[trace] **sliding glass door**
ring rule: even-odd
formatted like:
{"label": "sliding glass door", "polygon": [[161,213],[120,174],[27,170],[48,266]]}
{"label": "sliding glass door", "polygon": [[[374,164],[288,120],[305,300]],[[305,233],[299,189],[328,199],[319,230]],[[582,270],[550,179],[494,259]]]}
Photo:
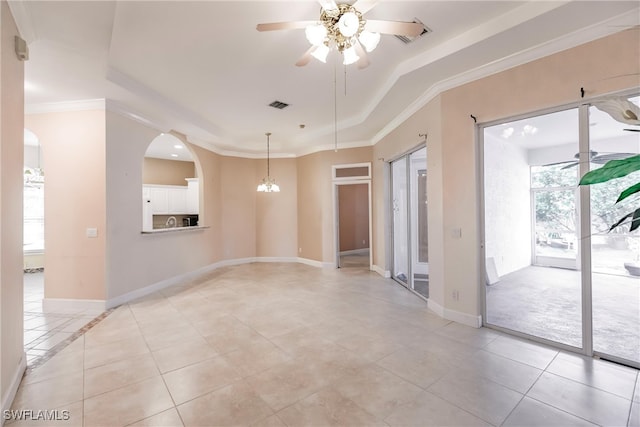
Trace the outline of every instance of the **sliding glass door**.
{"label": "sliding glass door", "polygon": [[[640,193],[617,202],[620,192],[640,182],[640,171],[600,184],[578,187],[580,176],[613,160],[621,160],[640,154],[640,133],[608,111],[607,103],[596,101],[592,105],[584,105],[565,110],[482,127],[485,273],[485,324],[543,340],[638,367],[640,363],[640,230],[630,231],[631,217],[619,227],[609,230],[619,219],[638,208]],[[638,104],[639,97],[615,97],[615,105]],[[631,111],[637,107],[625,107]]]}
{"label": "sliding glass door", "polygon": [[406,158],[402,158],[391,163],[392,181],[393,241],[393,268],[392,277],[404,285],[410,287],[409,252],[409,242],[408,238],[409,232],[408,181],[407,174],[407,162]]}
{"label": "sliding glass door", "polygon": [[[629,197],[617,203],[618,194],[640,181],[640,172],[604,183],[590,186],[591,242],[590,246],[593,319],[593,350],[598,353],[609,355],[618,358],[640,362],[640,229],[630,233],[628,223],[609,231],[610,227],[626,214],[635,210],[640,204],[638,195]],[[627,158],[640,153],[640,133],[627,130],[632,127],[616,121],[609,115],[592,106],[589,110],[590,148],[590,169],[600,168],[609,160]],[[638,103],[638,98],[631,100]]]}
{"label": "sliding glass door", "polygon": [[578,109],[573,109],[484,128],[484,149],[485,247],[487,271],[491,270],[495,275],[486,287],[486,320],[488,324],[553,341],[566,346],[582,348],[581,279],[577,264],[578,236],[576,207],[578,203],[577,180],[578,175],[577,160],[573,157],[578,151]]}
{"label": "sliding glass door", "polygon": [[428,299],[429,293],[428,258],[427,191],[426,148],[422,148],[391,162],[392,190],[392,207],[393,219],[392,223],[393,245],[393,266],[392,277],[410,289]]}

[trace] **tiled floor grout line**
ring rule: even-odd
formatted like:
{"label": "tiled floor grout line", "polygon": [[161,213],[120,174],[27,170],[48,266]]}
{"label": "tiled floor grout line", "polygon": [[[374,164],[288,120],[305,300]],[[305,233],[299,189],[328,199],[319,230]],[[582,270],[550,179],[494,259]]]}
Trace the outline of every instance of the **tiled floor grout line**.
{"label": "tiled floor grout line", "polygon": [[[493,356],[506,359],[511,361],[540,371],[535,379],[528,387],[524,393],[502,384],[493,379],[485,377],[483,373],[478,371],[477,375],[489,382],[504,388],[522,394],[516,405],[512,407],[508,414],[496,425],[503,425],[520,405],[526,397],[570,416],[579,418],[589,422],[593,422],[573,413],[566,411],[551,404],[533,398],[528,395],[541,378],[544,373],[548,373],[554,376],[618,397],[618,395],[549,371],[548,370],[551,366],[559,357],[561,353],[556,350],[553,356],[543,369],[538,368],[509,356],[492,352],[486,348],[504,335],[499,334],[489,341],[481,346],[470,345],[463,339],[467,334],[466,330],[453,334],[449,337],[445,334],[441,334],[438,332],[448,332],[444,329],[453,323],[451,322],[435,327],[426,327],[422,328],[414,323],[416,322],[409,316],[400,315],[404,305],[387,298],[382,297],[376,300],[384,304],[379,306],[386,310],[388,309],[389,313],[393,318],[393,322],[399,325],[404,324],[411,328],[415,327],[421,329],[423,333],[436,335],[441,338],[446,339],[445,344],[450,341],[456,343],[467,346],[472,353],[466,355],[463,361],[458,363],[462,363],[479,352],[484,351]],[[193,292],[205,299],[213,301],[214,299],[206,296],[198,289],[193,288],[208,283],[204,280],[202,283],[194,284],[188,284],[175,294],[167,295],[161,291],[158,293],[160,302],[169,304],[177,313],[197,334],[197,336],[204,339],[208,346],[215,350],[215,355],[204,360],[220,357],[230,352],[219,353],[217,349],[207,340],[207,336],[194,326],[198,322],[196,316],[185,316],[185,307],[181,302],[179,295],[183,292]],[[399,380],[413,385],[424,392],[443,400],[463,412],[478,419],[481,419],[490,424],[494,425],[483,416],[475,414],[440,395],[431,391],[432,386],[440,381],[444,378],[455,373],[455,368],[449,367],[446,372],[433,381],[427,387],[422,387],[378,364],[383,359],[408,350],[405,348],[399,348],[394,351],[375,360],[368,359],[361,365],[364,367],[374,367],[385,372]],[[158,363],[151,350],[150,344],[146,336],[142,331],[140,322],[143,318],[148,321],[154,318],[155,314],[152,307],[150,312],[145,312],[145,307],[143,306],[139,313],[144,313],[141,318],[134,310],[130,304],[126,304],[127,308],[135,322],[135,324],[143,338],[146,347],[164,384],[165,389],[169,395],[173,404],[172,408],[177,414],[181,422],[185,424],[182,414],[178,411],[178,407],[165,379],[165,375],[178,370],[198,364],[203,362],[203,360],[190,362],[186,365],[167,372],[161,372]],[[292,330],[287,330],[283,333],[279,333],[268,338],[257,330],[244,320],[237,317],[231,312],[227,312],[223,317],[230,317],[272,345],[286,355],[289,361],[294,361],[299,360],[304,356],[298,356],[285,350],[285,347],[281,347],[273,341],[277,338],[283,336],[305,329],[312,329],[330,321],[325,315],[310,324],[303,323],[303,326],[297,327]],[[257,396],[267,405],[273,414],[264,416],[259,420],[255,420],[252,422],[259,422],[274,416],[283,423],[286,424],[278,414],[306,399],[310,396],[326,389],[334,389],[342,382],[341,377],[337,377],[314,391],[295,395],[296,400],[277,411],[265,400],[256,392]],[[258,372],[254,372],[248,375],[244,375],[237,371],[240,378],[225,385],[221,385],[214,389],[201,394],[181,403],[181,405],[214,393],[222,389],[241,382],[250,384],[252,389],[254,388],[248,379],[255,376],[261,375],[277,368],[277,366],[270,366],[272,367],[261,368]],[[350,295],[354,293],[350,291],[345,294],[347,298],[344,305],[341,310],[348,311],[350,307],[359,308],[352,298],[352,296],[357,299],[358,295]],[[388,418],[392,416],[395,412],[391,412],[384,417],[378,417],[367,411],[366,407],[362,406],[351,399],[343,396],[344,399],[350,400],[359,408],[363,411],[385,423]],[[335,340],[336,335],[331,338],[325,338],[339,348],[348,353],[358,354],[359,350],[351,350],[338,343],[342,338]],[[85,375],[85,364],[86,358],[83,354],[83,359],[82,363],[83,373],[82,393],[83,413],[82,421],[85,425],[84,412],[84,403],[86,400],[84,397]],[[296,301],[305,301],[303,295],[295,293],[293,297],[283,302],[296,305]],[[636,381],[634,385],[630,400],[631,402],[630,410],[632,410],[634,402],[633,397],[638,384],[638,373],[636,370],[635,377]],[[126,421],[129,425],[154,416],[169,410],[168,408],[151,415],[145,415],[145,417],[135,421]],[[326,286],[326,292],[322,288],[322,296],[327,298],[331,291],[340,287],[332,286]],[[361,326],[370,329],[375,328],[376,322],[362,322]],[[476,339],[484,339],[483,335],[471,335],[468,342],[477,343]],[[245,280],[250,287],[255,282],[260,285],[260,282],[255,279],[243,278],[241,280]],[[353,316],[357,321],[367,310],[358,310],[358,314]],[[433,354],[439,357],[440,354],[446,347],[438,348],[438,352]],[[227,289],[235,290],[232,286],[225,284],[221,285]],[[409,351],[418,351],[428,352],[428,349],[420,350],[416,347]],[[339,294],[331,298],[332,300],[341,301]],[[243,318],[248,319],[252,314],[249,310]],[[169,345],[164,345],[155,352],[171,347]],[[83,341],[83,351],[87,350],[87,341]],[[349,322],[351,316],[347,316],[340,320]],[[451,350],[446,351],[456,351],[457,346],[450,346]],[[521,342],[528,344],[525,340],[518,339],[514,342]],[[254,306],[258,308],[266,306],[259,303]],[[627,416],[627,425],[630,421],[630,412]],[[219,276],[207,280],[214,282]],[[242,294],[248,291],[252,289],[242,289]],[[149,379],[147,378],[134,382],[137,383]],[[374,341],[378,339],[377,335],[372,337]],[[131,383],[118,388],[129,387]],[[385,332],[385,336],[379,339],[386,340],[387,338]],[[235,366],[231,363],[228,364],[235,370]],[[526,352],[526,348],[517,351]],[[265,286],[272,286],[271,281]],[[413,335],[409,333],[404,339]],[[359,335],[361,332],[357,332],[352,335]],[[388,303],[393,309],[386,307]],[[59,347],[56,344],[52,349]],[[457,332],[455,328],[451,332]],[[265,329],[270,332],[273,329]],[[510,339],[509,335],[504,339]],[[144,303],[144,298],[140,300]],[[550,347],[544,346],[545,349]],[[429,310],[428,314],[432,314]],[[231,351],[239,350],[235,349]]]}
{"label": "tiled floor grout line", "polygon": [[112,308],[104,312],[89,322],[79,330],[63,341],[54,346],[43,355],[29,364],[25,372],[26,375],[46,362],[61,351],[78,338],[83,335],[92,328],[99,323],[116,309]]}

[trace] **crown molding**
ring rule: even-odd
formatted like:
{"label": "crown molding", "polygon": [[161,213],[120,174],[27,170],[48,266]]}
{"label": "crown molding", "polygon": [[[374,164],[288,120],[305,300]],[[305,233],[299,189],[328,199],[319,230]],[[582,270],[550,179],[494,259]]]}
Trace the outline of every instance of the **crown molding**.
{"label": "crown molding", "polygon": [[105,99],[90,99],[88,100],[80,100],[60,102],[25,105],[25,114],[37,114],[46,113],[65,112],[76,111],[99,110],[105,110]]}
{"label": "crown molding", "polygon": [[[215,144],[211,142],[204,141],[200,139],[187,136],[187,142],[222,156],[231,157],[235,157],[253,159],[267,159],[266,152],[248,151],[240,151],[226,148]],[[294,158],[299,157],[297,153],[286,152],[276,153],[271,152],[269,156],[271,159],[280,158]]]}
{"label": "crown molding", "polygon": [[[536,18],[571,2],[567,0],[562,1],[530,1],[506,13],[467,31],[413,58],[408,59],[398,64],[387,80],[375,91],[370,101],[364,108],[361,113],[339,122],[338,129],[342,129],[362,124],[374,112],[394,86],[403,76],[471,46],[477,43]],[[320,128],[314,132],[308,134],[307,140],[329,134],[334,131],[333,125]],[[376,144],[372,140],[371,145]]]}
{"label": "crown molding", "polygon": [[112,67],[108,67],[106,75],[106,80],[126,90],[130,93],[140,97],[146,101],[158,105],[164,110],[183,120],[196,126],[208,133],[221,139],[226,137],[226,132],[222,129],[200,115],[185,107],[169,99],[163,95],[131,77]]}
{"label": "crown molding", "polygon": [[448,79],[435,83],[384,127],[371,139],[371,146],[376,144],[437,96],[446,91],[454,88],[489,76],[554,54],[610,35],[620,31],[614,28],[622,26],[632,27],[640,24],[640,19],[636,10],[620,15],[603,22],[582,29],[542,44],[456,75]]}
{"label": "crown molding", "polygon": [[[580,45],[619,32],[619,27],[632,27],[640,24],[640,18],[637,14],[637,9],[610,19],[503,58],[464,72],[447,79],[435,83],[389,122],[370,139],[338,143],[338,149],[366,147],[375,145],[436,97],[446,91],[462,85]],[[267,158],[265,153],[254,150],[238,150],[219,143],[221,130],[207,120],[169,100],[138,82],[114,69],[110,68],[107,73],[108,80],[146,100],[155,102],[170,112],[202,129],[216,140],[208,141],[186,135],[187,142],[224,156],[259,159]],[[173,128],[168,124],[155,121],[117,101],[101,99],[93,99],[65,102],[25,105],[25,114],[105,109],[116,113],[166,134]],[[404,74],[429,63],[446,54],[455,44],[460,49],[460,42],[453,39],[450,46],[442,48],[438,55],[430,51],[419,57],[400,64],[386,83],[378,92],[363,114],[340,123],[339,129],[362,123],[371,113],[390,88]],[[294,158],[325,151],[334,150],[334,143],[302,147],[289,152],[271,153],[270,158]],[[521,7],[512,12],[522,20],[530,19],[552,9],[551,5],[528,5],[526,10]],[[464,40],[471,40],[482,29],[476,28],[460,36]],[[487,30],[483,25],[483,36],[488,38]],[[327,129],[321,129],[316,134],[328,133]],[[20,4],[17,8],[25,9],[21,2],[8,2]],[[535,8],[537,15],[533,16],[530,8]],[[298,142],[303,142],[309,139],[305,137]]]}

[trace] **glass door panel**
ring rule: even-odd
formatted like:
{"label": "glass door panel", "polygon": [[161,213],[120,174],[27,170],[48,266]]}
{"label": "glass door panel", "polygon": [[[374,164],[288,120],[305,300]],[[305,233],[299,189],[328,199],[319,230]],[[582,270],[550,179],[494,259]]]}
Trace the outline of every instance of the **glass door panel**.
{"label": "glass door panel", "polygon": [[[626,214],[638,208],[640,200],[638,194],[616,203],[619,193],[640,181],[640,172],[635,172],[626,176],[600,184],[590,186],[592,291],[593,335],[593,348],[595,352],[634,362],[640,364],[640,230],[630,232],[629,221],[609,232],[610,227]],[[640,153],[640,133],[628,131],[631,126],[616,121],[607,114],[594,107],[590,107],[589,115],[590,127],[590,147],[591,169],[601,168],[608,160],[624,159]],[[631,100],[638,104],[638,98]]]}
{"label": "glass door panel", "polygon": [[486,296],[486,323],[574,347],[582,348],[581,275],[578,270],[577,205],[577,161],[575,156],[578,151],[578,109],[572,109],[483,128],[484,192],[485,264],[487,273]]}
{"label": "glass door panel", "polygon": [[556,267],[577,270],[577,258],[578,248],[576,231],[577,227],[576,204],[576,189],[565,190],[559,189],[533,191],[534,210],[535,244],[534,264],[539,266]]}
{"label": "glass door panel", "polygon": [[412,248],[411,252],[412,256],[413,290],[427,298],[429,297],[428,254],[427,199],[427,180],[426,161],[427,151],[426,147],[412,153],[409,157],[411,183],[410,188],[411,199],[410,203],[411,221],[411,226],[412,232],[410,237]]}
{"label": "glass door panel", "polygon": [[392,274],[393,278],[405,285],[409,286],[410,273],[409,268],[409,243],[408,236],[409,231],[407,165],[407,159],[404,157],[391,163],[392,181],[392,199],[393,221],[393,270]]}

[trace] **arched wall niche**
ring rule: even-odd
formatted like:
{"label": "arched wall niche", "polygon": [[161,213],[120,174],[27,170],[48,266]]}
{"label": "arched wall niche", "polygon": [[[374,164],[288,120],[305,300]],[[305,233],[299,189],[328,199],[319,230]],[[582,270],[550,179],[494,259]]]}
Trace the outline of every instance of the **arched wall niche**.
{"label": "arched wall niche", "polygon": [[202,224],[202,216],[203,212],[201,200],[202,184],[202,169],[197,154],[183,136],[176,132],[158,134],[148,145],[143,158],[142,175],[142,232],[150,232],[175,228],[192,227]]}

